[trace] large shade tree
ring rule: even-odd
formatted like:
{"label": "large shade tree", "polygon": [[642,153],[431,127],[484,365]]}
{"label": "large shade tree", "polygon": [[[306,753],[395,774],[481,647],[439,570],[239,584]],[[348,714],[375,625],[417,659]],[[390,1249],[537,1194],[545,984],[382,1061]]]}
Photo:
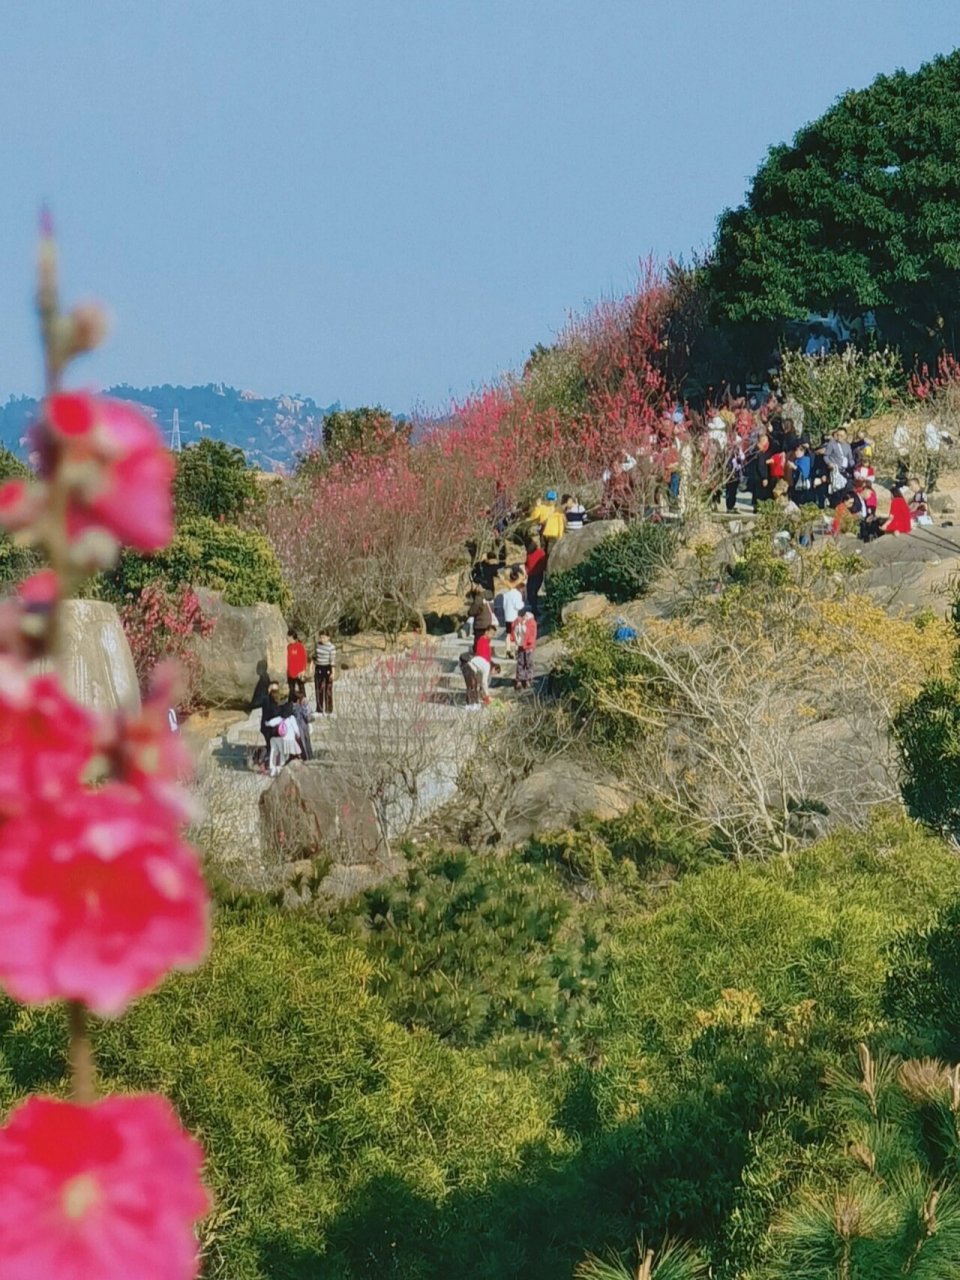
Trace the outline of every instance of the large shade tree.
{"label": "large shade tree", "polygon": [[960,304],[960,55],[958,51],[925,64],[914,75],[901,71],[878,77],[867,89],[847,92],[820,119],[799,131],[792,144],[775,146],[754,177],[744,206],[722,214],[711,276],[720,314],[728,320],[766,326],[831,308],[856,316],[873,310],[886,338],[903,342],[908,350],[944,344],[953,345]]}

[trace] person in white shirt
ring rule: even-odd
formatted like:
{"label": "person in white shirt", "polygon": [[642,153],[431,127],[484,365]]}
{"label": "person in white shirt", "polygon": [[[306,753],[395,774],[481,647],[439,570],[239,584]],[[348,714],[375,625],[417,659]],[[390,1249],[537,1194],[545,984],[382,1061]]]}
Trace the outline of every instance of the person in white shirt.
{"label": "person in white shirt", "polygon": [[521,589],[523,581],[522,571],[518,569],[512,569],[508,578],[508,588],[502,594],[503,619],[506,630],[507,652],[511,657],[514,643],[514,630],[517,619],[524,604],[524,597]]}
{"label": "person in white shirt", "polygon": [[561,505],[565,515],[568,530],[577,530],[583,528],[587,518],[586,508],[573,496],[569,494],[565,494],[562,499]]}

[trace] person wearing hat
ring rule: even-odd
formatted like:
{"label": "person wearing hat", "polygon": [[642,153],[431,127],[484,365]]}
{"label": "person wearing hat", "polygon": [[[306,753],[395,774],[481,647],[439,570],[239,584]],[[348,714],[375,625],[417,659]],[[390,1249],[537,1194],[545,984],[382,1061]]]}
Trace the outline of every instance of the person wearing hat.
{"label": "person wearing hat", "polygon": [[566,531],[566,517],[562,509],[556,505],[556,493],[552,490],[548,492],[553,494],[554,503],[542,527],[542,535],[544,548],[548,561],[552,547],[563,537]]}
{"label": "person wearing hat", "polygon": [[530,522],[536,525],[541,533],[546,522],[555,509],[557,500],[556,490],[550,489],[545,492],[544,498],[538,501],[531,510],[529,517]]}
{"label": "person wearing hat", "polygon": [[514,629],[514,641],[516,645],[516,662],[514,688],[518,691],[532,687],[533,677],[533,655],[537,638],[537,622],[528,605],[524,604],[521,608]]}

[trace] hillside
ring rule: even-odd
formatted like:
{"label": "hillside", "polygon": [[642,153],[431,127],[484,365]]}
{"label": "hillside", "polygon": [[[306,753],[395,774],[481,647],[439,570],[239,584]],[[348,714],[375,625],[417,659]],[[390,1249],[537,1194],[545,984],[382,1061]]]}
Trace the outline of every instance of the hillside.
{"label": "hillside", "polygon": [[[253,392],[212,383],[204,386],[184,387],[167,384],[146,388],[137,388],[125,384],[109,388],[107,394],[136,403],[151,411],[168,440],[172,429],[174,410],[179,410],[181,439],[185,446],[207,437],[244,449],[251,464],[265,470],[272,470],[289,465],[305,444],[317,438],[324,414],[340,407],[338,403],[323,408],[312,399],[296,396],[262,397]],[[11,397],[0,408],[0,444],[21,455],[25,452],[22,443],[24,433],[36,410],[37,402],[33,397]]]}

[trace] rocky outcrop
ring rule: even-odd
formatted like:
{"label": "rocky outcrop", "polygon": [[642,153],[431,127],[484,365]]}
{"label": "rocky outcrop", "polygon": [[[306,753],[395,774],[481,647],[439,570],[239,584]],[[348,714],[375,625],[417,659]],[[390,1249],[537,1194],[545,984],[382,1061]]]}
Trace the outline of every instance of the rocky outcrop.
{"label": "rocky outcrop", "polygon": [[280,870],[309,859],[319,870],[313,896],[342,899],[396,875],[403,862],[389,856],[371,802],[352,785],[347,771],[322,761],[303,762],[298,760],[291,761],[259,797],[261,848],[265,868]]}
{"label": "rocky outcrop", "polygon": [[562,829],[574,825],[579,818],[590,815],[606,820],[621,816],[631,807],[632,799],[625,787],[614,777],[593,772],[574,762],[561,759],[549,762],[537,768],[520,783],[512,797],[507,828],[507,842],[511,844],[521,843],[539,833]]}
{"label": "rocky outcrop", "polygon": [[567,624],[574,618],[578,618],[584,621],[598,619],[608,614],[611,608],[609,600],[605,595],[598,593],[581,593],[562,608],[561,613],[562,623]]}
{"label": "rocky outcrop", "polygon": [[576,567],[586,559],[599,543],[614,534],[622,532],[627,526],[621,519],[611,519],[586,524],[582,529],[570,531],[552,548],[548,564],[547,575],[566,571]]}
{"label": "rocky outcrop", "polygon": [[287,626],[277,605],[263,604],[241,607],[225,604],[220,593],[198,588],[197,594],[204,616],[213,619],[215,625],[210,635],[193,640],[201,670],[198,688],[199,698],[205,705],[245,709],[249,703],[258,677],[259,664],[264,662],[271,677],[283,680],[286,673]]}
{"label": "rocky outcrop", "polygon": [[128,642],[115,607],[103,601],[89,600],[68,600],[64,603],[61,636],[62,659],[60,669],[66,688],[81,703],[96,710],[108,712],[120,709],[135,711],[141,706],[137,676]]}

